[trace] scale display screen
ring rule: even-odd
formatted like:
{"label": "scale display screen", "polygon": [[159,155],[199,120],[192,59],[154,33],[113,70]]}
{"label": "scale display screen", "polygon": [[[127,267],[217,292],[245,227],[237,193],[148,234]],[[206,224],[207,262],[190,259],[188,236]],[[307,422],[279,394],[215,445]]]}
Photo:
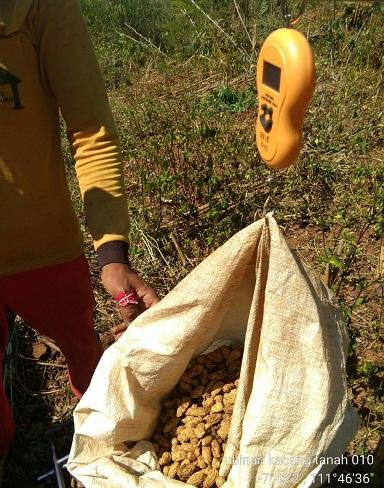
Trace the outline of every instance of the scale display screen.
{"label": "scale display screen", "polygon": [[280,88],[281,70],[280,68],[264,60],[263,65],[263,69],[262,82],[267,86],[278,92],[279,92]]}

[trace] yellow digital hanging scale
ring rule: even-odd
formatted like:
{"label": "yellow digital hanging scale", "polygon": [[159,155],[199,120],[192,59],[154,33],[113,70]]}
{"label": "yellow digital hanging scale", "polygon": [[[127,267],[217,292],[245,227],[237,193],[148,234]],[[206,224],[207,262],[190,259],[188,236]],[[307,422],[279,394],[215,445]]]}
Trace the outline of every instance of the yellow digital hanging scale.
{"label": "yellow digital hanging scale", "polygon": [[[275,169],[280,169],[288,167],[296,161],[299,155],[302,143],[302,136],[304,116],[314,90],[315,80],[314,60],[310,46],[304,35],[291,27],[298,20],[299,16],[293,21],[288,13],[286,2],[284,2],[283,14],[288,23],[288,27],[279,29],[271,33],[264,42],[259,54],[256,79],[259,104],[256,125],[256,142],[262,160],[269,166]],[[304,6],[303,1],[300,17]]]}

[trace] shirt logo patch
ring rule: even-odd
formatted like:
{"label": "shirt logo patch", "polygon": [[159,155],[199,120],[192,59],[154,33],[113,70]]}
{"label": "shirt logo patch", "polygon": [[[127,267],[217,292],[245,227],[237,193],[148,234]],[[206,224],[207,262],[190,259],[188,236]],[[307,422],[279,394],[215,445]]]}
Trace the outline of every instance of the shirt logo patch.
{"label": "shirt logo patch", "polygon": [[0,105],[4,104],[9,103],[13,104],[13,109],[20,109],[24,108],[21,103],[18,84],[22,82],[19,78],[2,67],[0,67]]}

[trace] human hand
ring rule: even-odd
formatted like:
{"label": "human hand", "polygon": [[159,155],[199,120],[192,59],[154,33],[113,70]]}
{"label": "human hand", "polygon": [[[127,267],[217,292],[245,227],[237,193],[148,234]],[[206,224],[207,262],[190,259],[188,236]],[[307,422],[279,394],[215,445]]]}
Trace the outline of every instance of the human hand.
{"label": "human hand", "polygon": [[116,341],[120,337],[134,319],[142,312],[160,301],[160,300],[154,289],[136,274],[127,264],[117,263],[111,263],[103,266],[101,272],[101,279],[104,287],[109,294],[114,297],[124,290],[128,294],[133,287],[138,297],[138,304],[129,304],[123,307],[119,305],[119,310],[123,319],[122,323],[112,328],[112,332]]}

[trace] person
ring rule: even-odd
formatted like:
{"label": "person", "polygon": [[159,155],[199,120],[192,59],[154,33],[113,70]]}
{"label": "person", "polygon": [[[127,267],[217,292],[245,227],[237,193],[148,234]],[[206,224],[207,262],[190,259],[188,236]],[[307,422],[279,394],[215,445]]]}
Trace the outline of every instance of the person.
{"label": "person", "polygon": [[[94,301],[88,265],[85,257],[82,233],[71,202],[71,194],[66,181],[64,161],[61,145],[60,111],[64,120],[75,163],[76,173],[84,203],[86,219],[98,257],[102,283],[111,297],[138,296],[138,305],[129,302],[125,308],[121,308],[124,322],[112,330],[118,337],[139,312],[157,303],[159,299],[154,289],[131,269],[129,259],[129,219],[123,183],[123,167],[116,130],[102,76],[78,0],[1,0],[0,5],[0,263],[0,365],[3,361],[8,333],[7,310],[11,310],[37,331],[54,339],[66,357],[72,391],[79,399],[85,391],[102,352],[102,347],[94,332],[93,313]],[[0,369],[0,458],[4,455],[14,435],[14,425],[2,382],[3,374]]]}

